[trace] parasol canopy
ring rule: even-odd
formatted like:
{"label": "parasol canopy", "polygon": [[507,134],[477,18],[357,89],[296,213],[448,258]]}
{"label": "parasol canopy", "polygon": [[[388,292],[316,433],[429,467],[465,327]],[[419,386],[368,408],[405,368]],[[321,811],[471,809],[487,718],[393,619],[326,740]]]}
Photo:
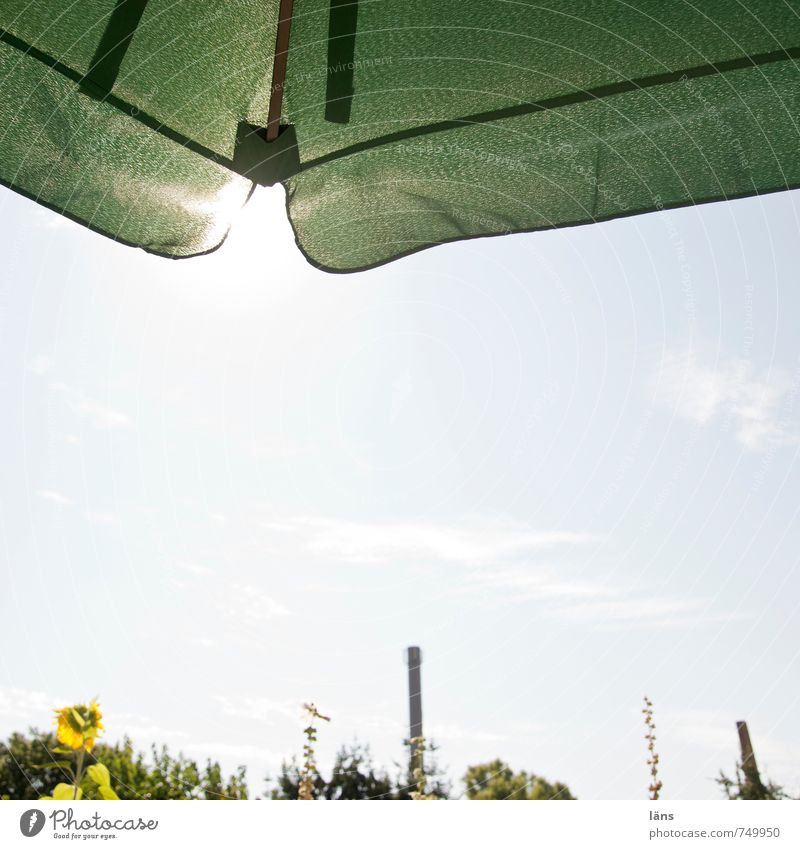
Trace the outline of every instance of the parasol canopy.
{"label": "parasol canopy", "polygon": [[313,264],[333,272],[364,269],[449,240],[584,224],[655,210],[775,191],[800,186],[800,0],[546,0],[129,0],[4,0],[0,14],[0,182],[114,239],[169,257],[194,256],[217,248],[256,184],[286,186],[287,210],[300,248]]}

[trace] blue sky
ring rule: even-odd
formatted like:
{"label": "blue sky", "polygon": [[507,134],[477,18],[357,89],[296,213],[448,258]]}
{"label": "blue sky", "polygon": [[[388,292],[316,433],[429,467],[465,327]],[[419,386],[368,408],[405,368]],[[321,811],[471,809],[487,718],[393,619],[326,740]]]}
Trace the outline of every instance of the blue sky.
{"label": "blue sky", "polygon": [[403,647],[422,645],[425,729],[456,779],[469,764],[495,757],[568,784],[580,798],[645,798],[648,781],[640,706],[644,693],[654,700],[666,798],[717,798],[713,777],[736,758],[735,720],[748,719],[762,771],[800,793],[798,649],[800,384],[798,194],[789,193],[572,229],[447,245],[363,274],[333,277],[308,267],[293,244],[280,189],[258,192],[220,252],[174,263],[117,245],[4,190],[1,195],[3,270],[0,292],[0,553],[3,650],[0,654],[0,733],[48,722],[51,707],[100,695],[110,738],[125,734],[249,768],[252,785],[301,747],[299,703],[312,698],[334,721],[320,733],[323,765],[342,742],[368,741],[382,764],[401,759],[406,718]]}

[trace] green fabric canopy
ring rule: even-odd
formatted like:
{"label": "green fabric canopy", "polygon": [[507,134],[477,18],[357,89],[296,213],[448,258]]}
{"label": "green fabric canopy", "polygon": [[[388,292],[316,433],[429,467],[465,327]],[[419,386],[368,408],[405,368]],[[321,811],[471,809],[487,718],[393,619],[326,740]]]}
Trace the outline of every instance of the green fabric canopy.
{"label": "green fabric canopy", "polygon": [[[361,269],[449,240],[586,223],[652,210],[792,188],[800,185],[800,67],[800,0],[539,0],[294,0],[285,79],[272,79],[280,14],[280,0],[75,0],[4,0],[0,17],[0,181],[112,238],[170,257],[189,256],[212,250],[223,241],[231,218],[257,183],[283,182],[298,244],[312,263],[335,272]],[[282,133],[275,142],[264,139],[271,103],[282,103]]]}

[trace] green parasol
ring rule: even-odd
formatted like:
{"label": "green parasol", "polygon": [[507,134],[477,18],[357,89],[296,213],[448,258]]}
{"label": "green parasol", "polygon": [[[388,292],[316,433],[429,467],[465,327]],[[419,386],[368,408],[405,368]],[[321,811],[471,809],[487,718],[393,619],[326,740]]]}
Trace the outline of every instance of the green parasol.
{"label": "green parasol", "polygon": [[588,223],[659,209],[770,192],[800,186],[800,156],[797,152],[800,109],[800,0],[548,0],[234,0],[4,0],[0,17],[0,182],[117,240],[169,257],[193,256],[217,248],[255,183],[286,187],[287,209],[301,250],[318,267],[338,271],[362,269],[450,240]]}

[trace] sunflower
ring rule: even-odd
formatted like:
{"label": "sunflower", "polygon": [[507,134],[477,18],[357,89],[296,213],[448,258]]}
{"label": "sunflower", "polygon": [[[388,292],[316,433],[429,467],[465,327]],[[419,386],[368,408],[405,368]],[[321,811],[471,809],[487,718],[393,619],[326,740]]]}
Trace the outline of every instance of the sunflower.
{"label": "sunflower", "polygon": [[74,750],[85,749],[88,753],[93,748],[95,739],[104,728],[101,721],[102,715],[97,702],[93,700],[90,704],[67,706],[55,711],[55,720],[57,727],[57,737],[60,743]]}

